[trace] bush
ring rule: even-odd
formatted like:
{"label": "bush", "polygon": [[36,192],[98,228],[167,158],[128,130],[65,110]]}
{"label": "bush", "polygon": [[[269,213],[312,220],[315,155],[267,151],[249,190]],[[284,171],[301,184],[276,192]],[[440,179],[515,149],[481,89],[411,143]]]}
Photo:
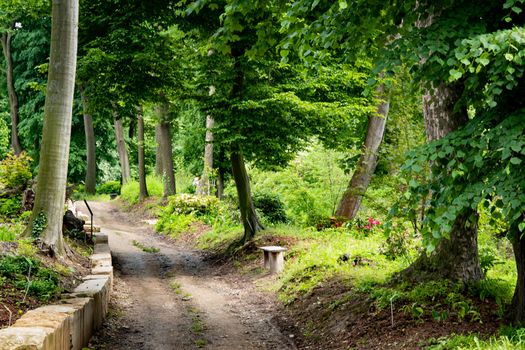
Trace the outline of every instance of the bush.
{"label": "bush", "polygon": [[[127,183],[122,187],[121,193],[120,197],[124,200],[130,204],[134,204],[138,203],[139,199],[139,182],[134,180]],[[163,187],[162,180],[155,176],[151,175],[146,177],[147,186],[149,195],[155,197],[161,197],[163,194]]]}
{"label": "bush", "polygon": [[0,190],[4,188],[14,189],[19,188],[24,191],[32,177],[30,166],[32,159],[24,152],[18,156],[16,156],[12,153],[8,153],[5,159],[0,162]]}
{"label": "bush", "polygon": [[58,274],[54,271],[41,265],[41,262],[34,258],[20,255],[8,255],[0,258],[0,278],[12,281],[13,285],[17,288],[22,289],[27,289],[29,295],[34,296],[42,301],[46,301],[58,295],[60,291]]}
{"label": "bush", "polygon": [[216,197],[210,196],[199,196],[187,194],[181,194],[177,195],[168,197],[168,206],[166,207],[166,211],[176,214],[194,214],[197,216],[213,215],[218,209],[219,201]]}
{"label": "bush", "polygon": [[109,181],[100,185],[97,189],[97,193],[102,194],[120,193],[121,191],[121,186],[120,182],[116,181]]}
{"label": "bush", "polygon": [[173,237],[177,237],[184,232],[189,230],[192,222],[196,220],[194,214],[181,214],[177,215],[175,214],[167,214],[163,215],[161,214],[155,228],[157,232],[169,235]]}
{"label": "bush", "polygon": [[0,216],[3,216],[12,217],[19,213],[21,208],[21,201],[22,201],[20,196],[14,196],[16,197],[4,198],[0,198]]}
{"label": "bush", "polygon": [[271,223],[284,223],[288,222],[288,218],[286,214],[284,204],[278,195],[272,193],[266,192],[262,192],[260,193],[256,193],[253,197],[254,205],[256,209],[260,210],[266,219]]}

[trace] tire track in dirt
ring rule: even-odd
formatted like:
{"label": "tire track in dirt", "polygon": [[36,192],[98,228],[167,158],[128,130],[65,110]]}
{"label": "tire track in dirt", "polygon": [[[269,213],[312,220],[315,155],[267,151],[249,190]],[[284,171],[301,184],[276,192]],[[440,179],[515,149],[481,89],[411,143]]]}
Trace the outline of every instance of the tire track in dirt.
{"label": "tire track in dirt", "polygon": [[[118,210],[114,204],[109,202],[92,202],[91,206],[95,214],[95,224],[100,225],[103,231],[108,233],[116,272],[113,308],[118,317],[110,317],[93,342],[95,349],[149,349],[154,350],[183,349],[244,349],[296,349],[288,336],[282,335],[272,322],[273,305],[249,284],[234,276],[217,275],[213,267],[203,260],[202,255],[197,251],[182,247],[178,247],[156,235],[144,224],[133,222],[133,218]],[[157,253],[147,253],[134,246],[132,241],[137,241],[146,246],[154,246],[161,250]],[[174,282],[178,289],[178,293],[169,285]]]}

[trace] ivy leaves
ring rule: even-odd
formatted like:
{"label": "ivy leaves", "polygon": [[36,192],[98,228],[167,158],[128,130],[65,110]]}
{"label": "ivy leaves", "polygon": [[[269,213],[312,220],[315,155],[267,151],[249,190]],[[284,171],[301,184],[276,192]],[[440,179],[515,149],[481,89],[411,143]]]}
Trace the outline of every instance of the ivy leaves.
{"label": "ivy leaves", "polygon": [[[426,209],[426,215],[422,223],[424,240],[428,250],[432,251],[440,237],[446,237],[456,217],[468,208],[476,209],[482,203],[492,211],[493,215],[505,216],[508,226],[518,225],[522,231],[525,227],[521,221],[525,210],[525,178],[520,176],[525,159],[525,110],[523,109],[503,118],[497,114],[488,112],[470,122],[464,129],[450,134],[441,140],[435,141],[410,154],[403,170],[410,179],[406,197],[411,208],[417,208],[422,202]],[[431,161],[432,166],[424,179],[417,181],[416,179]]]}
{"label": "ivy leaves", "polygon": [[447,65],[452,68],[449,71],[449,81],[454,82],[464,77],[468,80],[467,85],[472,101],[479,100],[490,107],[496,107],[498,96],[502,94],[504,89],[511,90],[515,88],[523,75],[525,67],[525,27],[515,27],[508,30],[502,30],[491,33],[478,35],[474,37],[462,40],[453,53],[455,55],[447,61]]}

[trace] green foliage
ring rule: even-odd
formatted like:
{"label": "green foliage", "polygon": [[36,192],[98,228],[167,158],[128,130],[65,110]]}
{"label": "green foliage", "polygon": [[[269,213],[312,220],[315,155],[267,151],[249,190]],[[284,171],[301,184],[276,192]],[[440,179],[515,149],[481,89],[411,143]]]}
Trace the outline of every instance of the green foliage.
{"label": "green foliage", "polygon": [[159,217],[155,227],[156,231],[160,233],[166,234],[174,238],[178,237],[183,233],[191,231],[190,229],[193,222],[197,220],[194,214],[179,214],[173,213],[163,212]]}
{"label": "green foliage", "polygon": [[160,251],[160,249],[156,247],[152,246],[147,246],[140,242],[135,240],[133,240],[132,245],[140,249],[145,252],[150,253],[156,253]]}
{"label": "green foliage", "polygon": [[284,204],[278,195],[273,193],[265,192],[258,192],[253,195],[253,200],[255,208],[262,212],[264,218],[269,222],[274,224],[277,223],[285,223],[289,220],[286,215]]}
{"label": "green foliage", "polygon": [[[0,159],[3,159],[7,154],[9,150],[10,146],[10,132],[7,121],[10,115],[6,112],[0,112]],[[0,97],[0,110],[6,110],[8,109],[6,105],[8,100]]]}
{"label": "green foliage", "polygon": [[0,241],[7,241],[14,242],[17,236],[16,232],[8,225],[0,224]]}
{"label": "green foliage", "polygon": [[168,204],[165,209],[166,213],[185,214],[194,214],[197,216],[203,216],[207,215],[212,214],[217,211],[219,201],[216,197],[212,196],[203,196],[184,194],[179,194],[168,198]]}
{"label": "green foliage", "polygon": [[10,280],[16,288],[28,290],[28,295],[35,296],[42,301],[46,301],[57,296],[60,292],[58,274],[51,269],[44,267],[40,261],[35,258],[21,255],[7,255],[0,258],[0,276]]}
{"label": "green foliage", "polygon": [[[125,201],[130,204],[134,204],[138,203],[139,199],[139,185],[138,181],[132,180],[125,184],[122,188],[120,192],[120,197]],[[163,194],[163,188],[162,179],[152,175],[147,175],[146,180],[149,195],[153,197],[161,197]]]}
{"label": "green foliage", "polygon": [[472,349],[483,350],[514,350],[523,349],[525,346],[525,333],[524,329],[516,329],[511,335],[503,334],[499,336],[492,336],[488,339],[483,339],[474,334],[468,335],[453,335],[446,337],[430,340],[426,349],[431,350],[468,350]]}
{"label": "green foliage", "polygon": [[24,153],[19,156],[9,153],[0,163],[0,189],[25,189],[32,176],[30,167],[32,159]]}
{"label": "green foliage", "polygon": [[97,187],[97,193],[102,194],[109,194],[114,193],[119,194],[121,191],[121,185],[119,181],[107,181]]}
{"label": "green foliage", "polygon": [[31,235],[32,238],[38,238],[43,231],[47,226],[47,218],[44,212],[40,212],[34,219],[32,224]]}
{"label": "green foliage", "polygon": [[12,217],[14,216],[20,211],[21,207],[22,200],[20,196],[13,196],[15,197],[1,198],[0,199],[0,216],[8,217]]}

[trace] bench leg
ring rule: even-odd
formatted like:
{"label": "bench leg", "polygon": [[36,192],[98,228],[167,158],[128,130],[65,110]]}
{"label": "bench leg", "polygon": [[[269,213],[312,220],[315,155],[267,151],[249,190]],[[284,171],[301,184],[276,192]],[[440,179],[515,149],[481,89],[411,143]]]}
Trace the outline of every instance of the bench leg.
{"label": "bench leg", "polygon": [[270,255],[270,274],[279,273],[284,269],[284,253],[282,252],[272,252]]}
{"label": "bench leg", "polygon": [[267,251],[263,251],[264,257],[264,267],[268,269],[270,268],[270,261],[269,252]]}

